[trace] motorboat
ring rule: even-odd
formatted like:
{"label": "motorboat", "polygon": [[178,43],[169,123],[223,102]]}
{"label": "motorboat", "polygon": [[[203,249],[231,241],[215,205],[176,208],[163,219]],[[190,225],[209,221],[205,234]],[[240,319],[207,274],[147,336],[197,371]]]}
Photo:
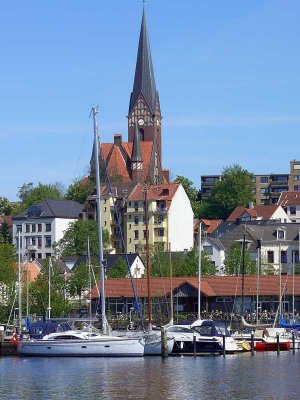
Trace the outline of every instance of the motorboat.
{"label": "motorboat", "polygon": [[199,319],[192,323],[171,325],[166,330],[168,336],[173,336],[175,340],[172,355],[191,354],[222,354],[224,351],[223,343],[225,343],[225,353],[235,353],[251,349],[246,347],[244,347],[236,342],[231,336],[224,322],[218,321]]}

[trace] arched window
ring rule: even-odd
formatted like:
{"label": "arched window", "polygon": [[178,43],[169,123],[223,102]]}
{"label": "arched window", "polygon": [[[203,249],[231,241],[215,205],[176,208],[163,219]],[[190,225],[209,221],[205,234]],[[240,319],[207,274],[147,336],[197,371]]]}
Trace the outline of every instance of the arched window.
{"label": "arched window", "polygon": [[140,128],[139,133],[140,131],[140,141],[144,141],[144,129]]}

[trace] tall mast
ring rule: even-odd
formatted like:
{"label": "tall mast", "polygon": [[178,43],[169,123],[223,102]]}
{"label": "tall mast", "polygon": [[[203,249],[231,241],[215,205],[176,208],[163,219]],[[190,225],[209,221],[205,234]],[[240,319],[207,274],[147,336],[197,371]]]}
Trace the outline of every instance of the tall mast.
{"label": "tall mast", "polygon": [[148,312],[149,326],[149,330],[153,329],[152,328],[152,309],[151,294],[150,281],[151,267],[150,262],[149,241],[149,236],[148,215],[148,190],[146,186],[144,189],[145,215],[146,233],[146,257],[147,275],[147,279],[148,299]]}
{"label": "tall mast", "polygon": [[94,152],[95,166],[96,184],[97,206],[97,222],[98,230],[99,252],[100,280],[101,307],[101,316],[102,330],[103,334],[107,334],[107,327],[105,311],[105,297],[104,274],[103,255],[102,234],[101,211],[100,186],[99,158],[99,145],[98,128],[97,123],[96,116],[98,112],[98,107],[92,107],[93,120],[94,134]]}
{"label": "tall mast", "polygon": [[21,263],[21,233],[19,229],[18,236],[18,306],[19,310],[18,315],[18,322],[19,336],[22,332],[22,287],[21,282],[22,284]]}
{"label": "tall mast", "polygon": [[199,249],[198,268],[198,319],[201,319],[201,271],[202,264],[201,266],[202,259],[201,261],[202,253],[202,222],[200,222],[199,225]]}

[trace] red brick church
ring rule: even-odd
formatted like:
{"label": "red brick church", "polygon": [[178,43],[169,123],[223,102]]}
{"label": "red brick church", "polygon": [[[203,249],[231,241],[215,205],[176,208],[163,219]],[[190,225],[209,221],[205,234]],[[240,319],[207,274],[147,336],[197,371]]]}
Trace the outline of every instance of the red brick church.
{"label": "red brick church", "polygon": [[[138,183],[153,184],[169,183],[169,170],[162,168],[161,112],[160,108],[159,95],[156,87],[146,20],[145,11],[143,11],[140,34],[133,89],[130,98],[128,116],[128,142],[123,141],[121,134],[114,134],[114,143],[102,143],[100,154],[102,165],[104,161],[111,181],[117,183],[125,183],[134,184]],[[94,164],[93,155],[91,161],[91,166]]]}

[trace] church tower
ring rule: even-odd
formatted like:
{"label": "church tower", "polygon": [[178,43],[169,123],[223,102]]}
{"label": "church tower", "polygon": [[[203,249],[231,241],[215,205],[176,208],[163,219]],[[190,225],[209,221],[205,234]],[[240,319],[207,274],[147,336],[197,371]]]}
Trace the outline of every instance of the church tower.
{"label": "church tower", "polygon": [[162,155],[161,146],[161,115],[159,97],[156,87],[148,34],[145,12],[144,9],[142,19],[139,42],[133,89],[131,93],[128,116],[128,142],[134,143],[136,125],[138,128],[140,142],[152,142],[153,148],[149,168],[150,166],[148,179],[149,183],[161,183],[163,178],[161,164]]}

